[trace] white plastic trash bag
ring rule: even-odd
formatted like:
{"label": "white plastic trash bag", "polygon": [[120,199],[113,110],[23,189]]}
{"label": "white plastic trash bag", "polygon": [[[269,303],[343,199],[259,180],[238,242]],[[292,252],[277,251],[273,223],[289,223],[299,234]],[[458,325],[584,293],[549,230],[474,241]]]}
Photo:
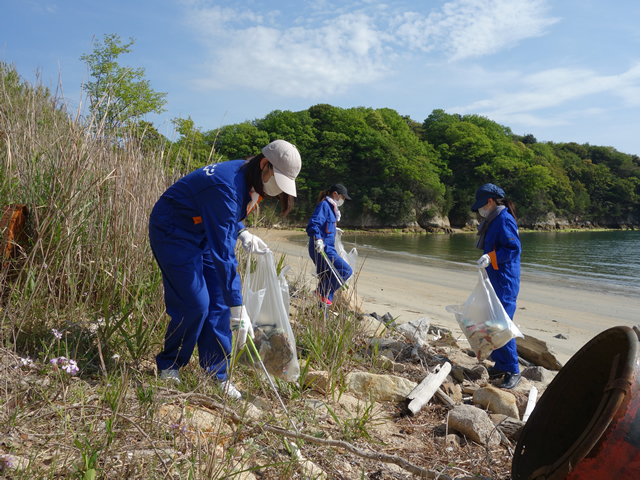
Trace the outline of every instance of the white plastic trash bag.
{"label": "white plastic trash bag", "polygon": [[355,276],[358,254],[358,252],[354,246],[349,253],[347,253],[341,241],[342,232],[336,230],[335,239],[335,248],[338,254],[351,268],[354,274],[351,278]]}
{"label": "white plastic trash bag", "polygon": [[479,272],[480,280],[464,305],[445,307],[448,312],[454,313],[460,327],[469,341],[472,350],[476,353],[478,360],[482,360],[490,355],[492,351],[505,345],[512,339],[518,337],[524,338],[524,336],[506,313],[491,284],[485,269],[481,268]]}
{"label": "white plastic trash bag", "polygon": [[[244,297],[254,330],[254,343],[268,372],[280,379],[289,382],[294,382],[298,379],[300,372],[295,340],[288,317],[289,303],[288,286],[284,275],[288,269],[284,267],[279,278],[277,277],[273,252],[269,251],[265,255],[257,255],[255,271],[251,272],[248,264],[243,291]],[[246,352],[241,358],[243,362],[253,365]],[[264,294],[261,302],[253,297],[259,296],[264,290]],[[260,304],[259,310],[254,310],[253,305]],[[249,303],[253,304],[249,311]],[[286,296],[284,291],[286,286]]]}

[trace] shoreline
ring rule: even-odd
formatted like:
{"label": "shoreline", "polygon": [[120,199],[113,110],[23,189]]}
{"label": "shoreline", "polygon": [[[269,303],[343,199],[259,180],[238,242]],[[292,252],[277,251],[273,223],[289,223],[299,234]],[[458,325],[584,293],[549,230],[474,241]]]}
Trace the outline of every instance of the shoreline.
{"label": "shoreline", "polygon": [[[595,335],[608,328],[620,325],[632,326],[639,323],[637,313],[640,309],[640,298],[619,293],[577,288],[570,285],[563,285],[561,281],[536,281],[528,276],[522,276],[518,307],[514,320],[524,334],[533,336],[546,342],[550,349],[563,364]],[[464,303],[477,283],[477,275],[472,267],[451,268],[430,265],[423,261],[406,262],[391,258],[369,256],[358,259],[356,291],[363,301],[364,310],[368,313],[376,312],[381,315],[388,312],[401,323],[428,316],[433,324],[452,330],[457,338],[464,338],[453,316],[444,309],[448,305],[459,305]],[[276,254],[286,254],[286,264],[293,266],[289,276],[292,280],[302,282],[310,288],[315,288],[315,279],[311,274],[315,268],[303,243],[291,238],[307,235],[303,230],[258,229],[255,233],[261,237]],[[458,340],[461,346],[466,346],[466,340]],[[568,338],[555,338],[560,334]]]}
{"label": "shoreline", "polygon": [[[341,229],[346,233],[364,235],[443,235],[466,234],[476,234],[478,230],[472,229],[466,229],[450,227],[451,232],[440,231],[432,232],[426,230],[420,227],[406,227],[404,228],[382,228],[378,229],[372,228],[361,229],[345,228]],[[617,228],[591,228],[531,229],[522,227],[518,227],[519,233],[571,233],[594,232],[625,232],[639,230],[632,228],[625,229]],[[305,232],[305,227],[274,227],[268,230],[279,230],[285,232]]]}

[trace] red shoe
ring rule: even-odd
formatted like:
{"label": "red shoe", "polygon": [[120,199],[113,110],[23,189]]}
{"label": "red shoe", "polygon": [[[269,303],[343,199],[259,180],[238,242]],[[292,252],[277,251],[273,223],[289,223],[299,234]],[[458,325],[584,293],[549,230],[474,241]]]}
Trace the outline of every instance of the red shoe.
{"label": "red shoe", "polygon": [[327,298],[324,297],[317,292],[317,290],[313,293],[318,297],[319,297],[322,303],[328,306],[330,306],[332,305],[332,301]]}

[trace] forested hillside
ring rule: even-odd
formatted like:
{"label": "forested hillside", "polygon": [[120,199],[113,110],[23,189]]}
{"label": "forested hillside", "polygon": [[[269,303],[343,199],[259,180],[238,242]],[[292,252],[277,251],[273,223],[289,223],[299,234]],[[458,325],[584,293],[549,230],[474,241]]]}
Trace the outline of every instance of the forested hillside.
{"label": "forested hillside", "polygon": [[463,227],[470,217],[469,207],[478,186],[490,182],[500,185],[517,205],[521,224],[529,227],[550,214],[566,218],[565,224],[593,223],[609,226],[633,223],[638,211],[640,195],[640,157],[619,152],[615,148],[588,144],[540,142],[531,134],[522,136],[513,133],[510,129],[482,116],[449,114],[435,109],[421,124],[390,109],[353,108],[344,109],[327,105],[316,105],[300,112],[274,111],[264,118],[224,127],[219,131],[200,132],[190,120],[180,120],[182,138],[177,142],[180,161],[195,167],[211,161],[211,149],[226,159],[239,158],[258,153],[263,145],[279,137],[297,145],[303,157],[303,167],[298,184],[299,193],[293,218],[302,221],[312,212],[319,191],[338,181],[346,185],[355,199],[345,207],[345,223],[354,226],[405,226],[417,221],[423,226],[445,224],[447,216],[453,226]]}

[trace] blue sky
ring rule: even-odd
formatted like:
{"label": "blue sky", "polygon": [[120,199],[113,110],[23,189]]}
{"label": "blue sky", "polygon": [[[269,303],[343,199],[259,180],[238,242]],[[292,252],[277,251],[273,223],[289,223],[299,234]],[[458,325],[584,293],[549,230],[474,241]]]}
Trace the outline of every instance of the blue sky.
{"label": "blue sky", "polygon": [[45,84],[57,86],[59,74],[67,101],[78,106],[85,67],[78,57],[90,51],[92,38],[102,39],[104,33],[117,33],[124,39],[135,38],[133,52],[120,57],[120,64],[144,68],[154,90],[168,93],[167,111],[150,119],[170,136],[170,118],[189,115],[203,130],[262,117],[274,109],[298,111],[322,102],[342,107],[389,107],[421,123],[434,109],[441,108],[450,113],[477,113],[508,126],[517,134],[531,133],[540,141],[573,142],[612,146],[626,153],[640,153],[640,1],[568,0],[563,1],[527,0],[360,1],[356,2],[305,1],[115,0],[97,2],[90,0],[4,0],[0,20],[0,44],[4,61],[14,63],[23,77],[33,80],[38,70]]}

